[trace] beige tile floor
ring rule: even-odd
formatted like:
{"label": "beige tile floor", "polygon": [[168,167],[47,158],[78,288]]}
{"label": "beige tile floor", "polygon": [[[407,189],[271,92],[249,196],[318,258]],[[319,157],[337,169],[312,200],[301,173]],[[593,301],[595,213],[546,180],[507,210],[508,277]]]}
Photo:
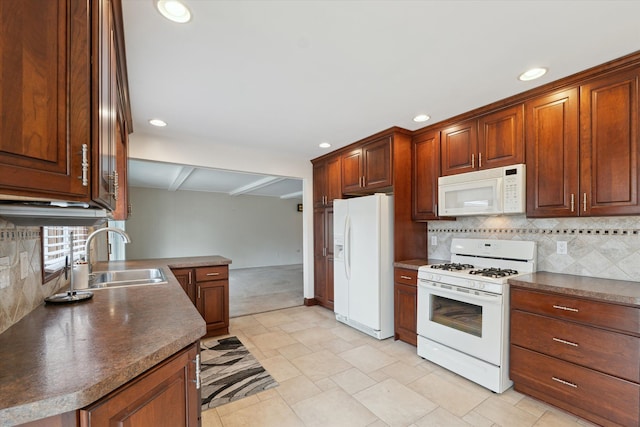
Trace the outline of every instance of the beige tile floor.
{"label": "beige tile floor", "polygon": [[332,312],[323,308],[301,306],[231,319],[230,335],[236,335],[279,383],[279,387],[203,412],[202,427],[267,426],[285,427],[290,426],[413,426],[417,427],[434,426],[523,427],[527,426],[550,427],[576,427],[593,426],[588,422],[510,389],[502,394],[496,394],[417,356],[415,347],[391,338],[379,341],[336,321]]}

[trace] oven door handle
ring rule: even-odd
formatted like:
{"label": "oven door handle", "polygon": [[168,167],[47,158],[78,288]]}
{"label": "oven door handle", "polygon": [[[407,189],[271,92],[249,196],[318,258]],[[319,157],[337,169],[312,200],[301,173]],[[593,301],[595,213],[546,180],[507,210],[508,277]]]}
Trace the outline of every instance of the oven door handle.
{"label": "oven door handle", "polygon": [[[478,291],[482,293],[480,295],[463,292],[451,289],[444,288],[437,286],[431,285],[432,282],[423,279],[419,279],[419,286],[425,288],[430,288],[440,293],[459,298],[462,296],[468,297],[468,299],[475,301],[480,301],[489,303],[494,304],[502,304],[502,295],[498,294],[491,294],[484,292]],[[429,289],[428,292],[433,293]]]}

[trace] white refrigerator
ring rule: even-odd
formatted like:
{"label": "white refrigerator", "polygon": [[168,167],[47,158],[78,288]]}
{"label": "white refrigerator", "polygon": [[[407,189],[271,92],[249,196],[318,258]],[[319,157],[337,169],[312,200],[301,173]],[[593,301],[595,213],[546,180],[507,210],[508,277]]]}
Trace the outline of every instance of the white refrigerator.
{"label": "white refrigerator", "polygon": [[394,335],[393,298],[393,196],[382,194],[373,195],[334,201],[334,310],[337,320],[379,339],[384,339]]}

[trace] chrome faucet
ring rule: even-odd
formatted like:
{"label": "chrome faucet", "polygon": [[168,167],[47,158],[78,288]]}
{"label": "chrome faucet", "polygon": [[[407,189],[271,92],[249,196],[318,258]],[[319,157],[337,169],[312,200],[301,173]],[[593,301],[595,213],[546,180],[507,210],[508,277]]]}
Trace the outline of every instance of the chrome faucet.
{"label": "chrome faucet", "polygon": [[130,243],[131,241],[129,236],[124,230],[117,228],[111,228],[107,227],[103,228],[97,230],[93,232],[87,237],[85,245],[85,260],[87,263],[88,269],[88,273],[91,274],[92,272],[92,264],[90,258],[90,245],[94,237],[98,234],[102,232],[113,232],[121,235],[125,243]]}

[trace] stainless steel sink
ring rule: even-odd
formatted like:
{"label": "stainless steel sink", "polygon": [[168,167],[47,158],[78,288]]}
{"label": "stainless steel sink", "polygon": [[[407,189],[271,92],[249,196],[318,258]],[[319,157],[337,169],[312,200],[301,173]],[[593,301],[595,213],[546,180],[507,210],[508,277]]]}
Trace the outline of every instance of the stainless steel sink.
{"label": "stainless steel sink", "polygon": [[89,287],[93,289],[123,287],[162,284],[167,283],[167,279],[161,268],[153,268],[151,269],[138,269],[107,271],[98,271],[94,272],[89,280]]}

